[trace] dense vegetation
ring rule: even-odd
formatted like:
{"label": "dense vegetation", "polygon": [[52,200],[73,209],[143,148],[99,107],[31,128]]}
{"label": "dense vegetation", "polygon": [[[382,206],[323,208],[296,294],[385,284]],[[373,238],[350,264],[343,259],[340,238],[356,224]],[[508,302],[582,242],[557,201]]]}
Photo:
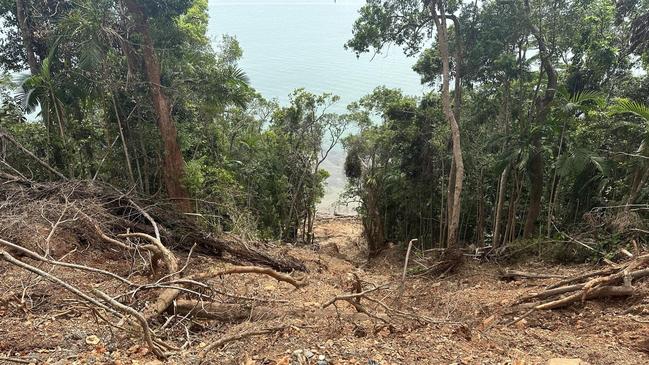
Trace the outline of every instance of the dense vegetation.
{"label": "dense vegetation", "polygon": [[[644,0],[490,1],[479,2],[396,0],[368,0],[360,12],[347,48],[357,53],[380,52],[390,43],[400,45],[408,55],[419,57],[414,68],[433,92],[417,97],[381,87],[350,106],[346,116],[328,112],[337,97],[298,89],[291,96],[290,105],[281,106],[258,95],[237,63],[243,53],[235,38],[225,36],[214,50],[207,36],[207,0],[141,1],[137,0],[57,1],[1,0],[0,15],[4,24],[0,36],[0,66],[4,72],[0,97],[1,171],[35,180],[68,178],[99,180],[166,200],[214,227],[244,235],[311,242],[317,202],[323,195],[327,173],[320,165],[353,122],[355,134],[343,138],[348,154],[345,169],[350,182],[344,199],[358,201],[372,255],[391,241],[404,242],[416,237],[425,246],[456,246],[462,243],[501,245],[523,238],[550,237],[574,230],[609,230],[624,245],[646,230],[649,195],[649,2]],[[18,145],[33,153],[43,164],[24,152]]]}
{"label": "dense vegetation", "polygon": [[[320,150],[323,143],[338,142],[347,122],[344,118],[328,113],[327,108],[338,99],[331,95],[314,95],[304,90],[295,90],[287,107],[261,98],[250,85],[244,72],[236,65],[243,53],[235,38],[225,36],[214,50],[206,34],[208,21],[206,0],[142,1],[94,1],[0,1],[0,14],[4,22],[0,39],[0,65],[6,73],[2,85],[0,126],[23,146],[69,179],[100,179],[122,188],[170,199],[181,211],[197,213],[211,226],[245,235],[255,234],[292,241],[309,239],[317,201],[322,197],[326,172],[319,167],[329,149]],[[12,174],[23,174],[37,181],[58,178],[20,150],[6,146],[2,151],[3,170]],[[30,73],[20,72],[29,67]]]}
{"label": "dense vegetation", "polygon": [[[616,244],[626,244],[646,233],[649,169],[648,163],[649,103],[648,3],[644,1],[489,1],[480,3],[448,1],[369,1],[362,9],[347,47],[358,53],[379,52],[390,43],[402,46],[407,54],[420,56],[414,69],[421,74],[421,82],[432,84],[434,92],[419,98],[380,88],[351,107],[360,123],[360,132],[345,141],[348,152],[346,172],[350,180],[349,196],[360,197],[365,227],[377,252],[388,241],[407,241],[417,237],[426,247],[464,242],[497,246],[523,238],[541,237],[556,238],[570,231],[610,232]],[[597,240],[593,252],[604,252],[609,241]],[[453,79],[455,88],[449,93],[449,79]],[[428,48],[428,38],[434,38],[432,48]]]}

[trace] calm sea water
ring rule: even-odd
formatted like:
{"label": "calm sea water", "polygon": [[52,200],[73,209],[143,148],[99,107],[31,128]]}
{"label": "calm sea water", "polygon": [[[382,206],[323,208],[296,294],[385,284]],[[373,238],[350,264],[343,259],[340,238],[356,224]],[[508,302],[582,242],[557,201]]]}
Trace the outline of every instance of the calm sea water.
{"label": "calm sea water", "polygon": [[[217,42],[223,34],[235,35],[243,49],[242,67],[250,78],[252,84],[264,97],[278,100],[282,103],[288,103],[288,96],[294,89],[302,87],[314,93],[328,92],[340,96],[341,100],[331,110],[344,113],[347,104],[369,93],[379,85],[401,89],[407,94],[420,95],[424,90],[419,81],[419,77],[412,69],[415,59],[406,57],[399,48],[393,47],[372,59],[371,55],[362,55],[358,59],[353,52],[344,49],[344,44],[351,36],[352,25],[364,0],[209,0],[209,34]],[[344,186],[345,180],[342,168],[344,157],[343,149],[337,149],[325,163],[325,168],[332,174],[328,181],[327,194],[321,205],[321,210],[330,210]]]}

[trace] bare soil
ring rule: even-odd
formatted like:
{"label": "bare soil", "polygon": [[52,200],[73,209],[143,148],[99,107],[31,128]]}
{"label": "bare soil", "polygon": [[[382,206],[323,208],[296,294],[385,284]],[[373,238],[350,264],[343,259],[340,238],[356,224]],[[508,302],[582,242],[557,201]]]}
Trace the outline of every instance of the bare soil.
{"label": "bare soil", "polygon": [[[175,338],[168,338],[183,349],[167,363],[184,364],[198,363],[197,352],[216,339],[252,330],[288,325],[284,330],[231,342],[211,352],[204,362],[214,364],[262,364],[291,365],[293,351],[313,352],[314,356],[304,364],[316,364],[318,355],[325,355],[329,364],[545,364],[552,358],[578,358],[589,364],[649,364],[649,301],[641,297],[623,299],[588,301],[559,310],[536,312],[517,324],[505,326],[513,317],[508,313],[516,298],[541,289],[557,279],[500,281],[498,265],[467,261],[459,271],[442,278],[409,276],[401,294],[398,288],[401,278],[403,247],[395,247],[370,263],[365,262],[360,222],[353,218],[333,218],[318,220],[316,234],[317,248],[288,248],[279,245],[271,249],[278,253],[289,253],[307,264],[309,285],[299,289],[265,276],[250,274],[224,276],[211,284],[225,294],[217,297],[225,303],[246,303],[253,307],[251,319],[235,323],[220,323],[205,321],[171,321],[169,327]],[[77,299],[54,284],[41,280],[34,275],[0,261],[0,363],[105,364],[160,364],[139,340],[109,326]],[[436,324],[421,321],[390,318],[388,325],[357,312],[350,304],[341,302],[323,309],[321,305],[337,295],[349,293],[353,284],[353,273],[359,276],[365,288],[391,282],[389,289],[373,292],[372,297],[402,311],[439,320]],[[95,248],[90,244],[75,242],[76,250],[66,258],[125,274],[131,270],[131,263],[120,254]],[[534,272],[569,275],[592,269],[588,266],[551,266],[541,263],[528,262],[510,268]],[[104,277],[56,268],[51,272],[79,286],[97,285],[110,293]],[[190,261],[191,271],[230,266],[212,257],[196,255]],[[368,303],[367,308],[379,315],[382,308]],[[131,280],[146,282],[148,277],[132,275]],[[647,283],[633,284],[646,293]]]}

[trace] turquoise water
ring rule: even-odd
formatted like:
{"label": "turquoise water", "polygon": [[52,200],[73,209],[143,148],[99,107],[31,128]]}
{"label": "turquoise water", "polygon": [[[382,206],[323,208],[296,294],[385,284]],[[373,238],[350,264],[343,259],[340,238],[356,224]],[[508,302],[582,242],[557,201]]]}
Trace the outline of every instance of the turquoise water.
{"label": "turquoise water", "polygon": [[[419,95],[424,90],[419,81],[419,77],[412,69],[415,59],[406,57],[400,49],[393,46],[381,54],[374,56],[366,54],[358,58],[354,53],[343,48],[344,44],[351,36],[352,25],[364,0],[265,0],[209,0],[209,35],[216,42],[225,34],[236,36],[243,50],[243,57],[240,64],[249,77],[253,86],[265,97],[287,103],[289,94],[295,89],[302,87],[314,93],[328,92],[340,96],[341,100],[330,110],[344,113],[347,104],[369,93],[379,85],[402,89],[406,94]],[[341,169],[345,154],[338,148],[326,162],[325,167],[332,175],[328,182],[327,195],[320,207],[329,209],[346,183]]]}

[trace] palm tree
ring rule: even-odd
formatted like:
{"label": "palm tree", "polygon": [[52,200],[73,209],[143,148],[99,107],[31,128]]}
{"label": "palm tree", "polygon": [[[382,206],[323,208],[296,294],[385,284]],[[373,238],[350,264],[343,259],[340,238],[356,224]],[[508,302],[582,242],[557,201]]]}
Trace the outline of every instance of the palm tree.
{"label": "palm tree", "polygon": [[47,131],[48,144],[53,147],[51,158],[54,165],[60,169],[64,169],[67,164],[69,176],[73,178],[73,165],[67,163],[66,147],[67,143],[66,138],[66,124],[65,109],[62,100],[63,89],[52,71],[52,63],[55,58],[56,48],[56,42],[49,55],[42,61],[40,69],[34,74],[21,76],[18,80],[22,90],[18,93],[18,99],[20,100],[24,110],[28,113],[36,112],[40,109],[40,114]]}

